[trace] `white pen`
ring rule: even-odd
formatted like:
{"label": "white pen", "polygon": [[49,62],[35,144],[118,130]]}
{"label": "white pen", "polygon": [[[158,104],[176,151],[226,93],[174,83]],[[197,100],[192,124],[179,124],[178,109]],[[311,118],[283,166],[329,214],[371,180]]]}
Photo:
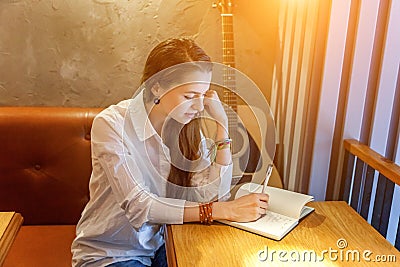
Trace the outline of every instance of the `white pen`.
{"label": "white pen", "polygon": [[267,168],[266,176],[263,186],[262,193],[266,193],[266,191],[267,185],[271,176],[273,168],[273,164],[269,164]]}

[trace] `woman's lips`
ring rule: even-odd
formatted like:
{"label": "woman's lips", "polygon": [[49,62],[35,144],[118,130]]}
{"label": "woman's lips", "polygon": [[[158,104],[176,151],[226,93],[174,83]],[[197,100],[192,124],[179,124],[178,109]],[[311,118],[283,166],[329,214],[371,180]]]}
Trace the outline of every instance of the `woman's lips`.
{"label": "woman's lips", "polygon": [[187,117],[194,118],[196,115],[196,113],[185,113],[185,114]]}

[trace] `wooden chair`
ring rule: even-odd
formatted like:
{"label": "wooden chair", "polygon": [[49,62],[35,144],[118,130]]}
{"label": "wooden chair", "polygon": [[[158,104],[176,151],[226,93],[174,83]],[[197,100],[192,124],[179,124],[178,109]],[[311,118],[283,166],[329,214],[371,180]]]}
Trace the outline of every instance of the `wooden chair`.
{"label": "wooden chair", "polygon": [[[367,220],[369,212],[371,198],[374,194],[375,197],[372,214],[371,225],[386,238],[389,220],[392,204],[393,195],[395,184],[400,185],[400,166],[379,154],[366,145],[356,140],[346,139],[344,142],[345,153],[340,194],[341,198],[349,203],[363,218]],[[396,236],[395,247],[400,250],[400,219]],[[379,172],[378,180],[375,193],[372,191],[375,172]]]}

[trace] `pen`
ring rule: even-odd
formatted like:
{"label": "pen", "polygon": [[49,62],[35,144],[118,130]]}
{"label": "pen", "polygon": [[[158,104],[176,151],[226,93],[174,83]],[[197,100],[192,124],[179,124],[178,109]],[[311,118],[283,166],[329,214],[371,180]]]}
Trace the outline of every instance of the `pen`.
{"label": "pen", "polygon": [[263,186],[262,193],[266,193],[266,191],[267,185],[271,176],[273,168],[273,165],[271,164],[269,164],[267,168],[266,176]]}

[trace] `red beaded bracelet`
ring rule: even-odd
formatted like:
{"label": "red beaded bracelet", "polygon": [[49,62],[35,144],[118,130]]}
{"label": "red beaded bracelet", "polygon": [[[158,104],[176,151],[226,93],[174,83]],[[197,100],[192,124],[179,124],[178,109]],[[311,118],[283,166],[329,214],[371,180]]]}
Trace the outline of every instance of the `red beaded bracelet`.
{"label": "red beaded bracelet", "polygon": [[204,224],[209,225],[213,222],[212,213],[212,208],[213,202],[208,202],[210,203],[200,203],[199,206],[199,213],[200,223]]}

